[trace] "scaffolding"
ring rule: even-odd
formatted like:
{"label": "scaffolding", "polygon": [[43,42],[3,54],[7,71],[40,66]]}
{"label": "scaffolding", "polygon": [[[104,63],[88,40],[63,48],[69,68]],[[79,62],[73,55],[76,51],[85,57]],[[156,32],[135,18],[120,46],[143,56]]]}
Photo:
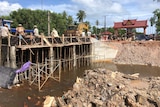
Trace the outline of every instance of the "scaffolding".
{"label": "scaffolding", "polygon": [[[14,36],[8,37],[10,38],[6,41],[2,41],[1,48],[1,53],[2,53],[1,58],[2,60],[1,65],[3,65],[3,67],[6,62],[8,67],[17,68],[21,67],[24,63],[28,61],[32,62],[31,66],[29,70],[23,73],[19,73],[16,77],[16,81],[19,82],[24,80],[28,80],[31,86],[33,84],[37,85],[39,90],[43,89],[42,88],[48,80],[49,78],[53,79],[57,81],[60,81],[61,77],[60,76],[62,69],[69,68],[69,70],[73,68],[74,67],[79,67],[85,65],[89,65],[91,61],[90,57],[92,57],[91,52],[91,44],[90,37],[85,37],[73,36],[71,35],[67,37],[63,37],[65,36],[55,38],[51,36],[44,36],[42,33],[40,37],[35,37],[31,35],[25,37],[21,39],[18,38]],[[3,55],[6,54],[2,52],[7,48],[7,57],[4,58]]]}

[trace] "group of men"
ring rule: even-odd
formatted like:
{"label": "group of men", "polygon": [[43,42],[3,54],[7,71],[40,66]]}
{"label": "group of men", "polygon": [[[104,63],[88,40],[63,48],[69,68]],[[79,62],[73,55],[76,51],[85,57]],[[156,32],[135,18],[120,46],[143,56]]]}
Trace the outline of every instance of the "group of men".
{"label": "group of men", "polygon": [[[16,27],[16,31],[15,35],[19,37],[21,37],[25,35],[25,28],[21,25],[23,24],[18,24],[18,27]],[[11,35],[9,31],[8,25],[6,24],[5,23],[3,27],[1,27],[1,34],[2,38],[7,37],[10,35]],[[39,31],[36,25],[34,25],[33,34],[35,36],[39,36]]]}
{"label": "group of men", "polygon": [[[18,24],[18,27],[16,27],[16,31],[15,35],[19,37],[20,38],[22,38],[25,34],[25,28],[21,25],[23,24]],[[7,36],[11,35],[9,31],[8,25],[7,24],[3,24],[5,25],[1,28],[1,35],[4,39],[4,37],[9,37]],[[33,36],[39,37],[39,31],[36,24],[35,26],[34,24],[33,29],[34,27],[33,32]],[[51,34],[51,36],[58,37],[59,37],[57,30],[54,28],[53,27]]]}

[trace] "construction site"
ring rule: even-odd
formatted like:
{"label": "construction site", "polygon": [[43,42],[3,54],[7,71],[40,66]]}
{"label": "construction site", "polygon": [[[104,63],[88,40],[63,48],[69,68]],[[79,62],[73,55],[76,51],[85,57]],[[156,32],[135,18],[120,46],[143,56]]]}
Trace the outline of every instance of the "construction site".
{"label": "construction site", "polygon": [[[31,62],[31,66],[28,72],[21,73],[17,75],[17,81],[19,82],[25,80],[29,80],[29,82],[37,84],[39,89],[40,90],[47,80],[48,78],[52,78],[58,81],[58,77],[53,77],[55,72],[61,72],[61,69],[71,68],[76,66],[80,67],[81,65],[88,64],[90,63],[91,51],[91,44],[90,37],[75,37],[70,36],[68,37],[64,37],[64,36],[56,38],[52,37],[46,37],[43,35],[41,35],[41,38],[37,37],[29,36],[25,38],[21,39],[17,39],[19,38],[13,36],[7,40],[3,39],[2,40],[1,49],[2,53],[1,58],[1,65],[13,68],[19,68],[25,63],[29,61]],[[44,81],[42,83],[42,76]]]}

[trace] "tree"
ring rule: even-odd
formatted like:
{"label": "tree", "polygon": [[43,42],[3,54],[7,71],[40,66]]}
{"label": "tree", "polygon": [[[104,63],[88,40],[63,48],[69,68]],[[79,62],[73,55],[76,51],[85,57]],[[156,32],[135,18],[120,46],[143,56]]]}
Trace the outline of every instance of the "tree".
{"label": "tree", "polygon": [[96,19],[96,28],[97,26],[96,31],[96,35],[98,32],[97,31],[99,23],[98,19],[97,21]]}
{"label": "tree", "polygon": [[150,18],[150,21],[152,26],[155,25],[156,29],[156,31],[159,35],[160,31],[160,9],[155,9],[157,10],[153,11],[154,16]]}
{"label": "tree", "polygon": [[[20,9],[16,11],[12,11],[9,16],[3,16],[3,20],[4,19],[12,20],[14,22],[11,25],[12,28],[18,27],[17,26],[20,22],[24,27],[26,29],[33,29],[33,26],[36,25],[37,25],[40,33],[44,33],[46,36],[48,33],[48,10],[36,10],[24,9]],[[56,28],[56,29],[60,35],[64,33],[64,32],[67,28],[67,25],[73,23],[73,19],[72,16],[68,16],[66,12],[65,11],[61,13],[50,12],[50,30],[54,29],[52,28]]]}
{"label": "tree", "polygon": [[79,22],[83,22],[84,18],[86,18],[86,14],[85,11],[81,10],[78,10],[80,11],[76,14],[77,16],[77,20],[78,18]]}

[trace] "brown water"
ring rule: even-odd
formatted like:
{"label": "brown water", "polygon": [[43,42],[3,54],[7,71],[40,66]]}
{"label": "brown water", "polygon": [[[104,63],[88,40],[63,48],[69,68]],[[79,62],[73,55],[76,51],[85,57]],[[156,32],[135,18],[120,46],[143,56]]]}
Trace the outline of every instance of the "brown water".
{"label": "brown water", "polygon": [[22,83],[20,87],[14,87],[10,90],[6,89],[0,89],[0,107],[40,107],[43,105],[44,97],[48,95],[53,96],[62,96],[64,92],[72,88],[72,86],[74,83],[77,77],[82,77],[85,69],[93,69],[101,67],[115,71],[119,71],[127,74],[140,73],[140,77],[153,76],[160,76],[160,68],[158,67],[145,66],[137,65],[117,65],[110,63],[98,63],[93,65],[88,66],[84,66],[80,68],[74,68],[71,70],[70,71],[66,69],[61,73],[61,77],[60,82],[54,81],[53,79],[49,79],[40,92],[38,91],[38,87],[35,85],[31,85],[31,86],[26,82]]}

